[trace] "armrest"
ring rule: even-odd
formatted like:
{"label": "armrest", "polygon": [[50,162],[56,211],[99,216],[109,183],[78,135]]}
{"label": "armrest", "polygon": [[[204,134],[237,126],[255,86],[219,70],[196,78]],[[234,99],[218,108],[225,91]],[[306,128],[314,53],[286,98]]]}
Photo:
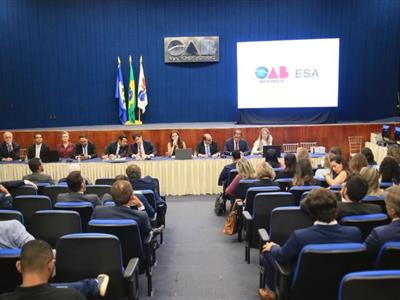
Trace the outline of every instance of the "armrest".
{"label": "armrest", "polygon": [[148,235],[144,241],[143,240],[144,244],[145,245],[146,245],[150,244],[153,240],[154,235],[153,231],[150,231]]}
{"label": "armrest", "polygon": [[132,278],[134,273],[138,270],[139,263],[139,259],[137,258],[131,258],[129,261],[127,266],[123,274],[124,278]]}
{"label": "armrest", "polygon": [[269,241],[270,239],[269,235],[265,229],[263,227],[262,229],[258,229],[258,233],[260,238],[260,242],[263,243],[265,243]]}
{"label": "armrest", "polygon": [[283,266],[277,262],[274,258],[274,264],[279,274],[285,277],[289,277],[290,275],[290,269],[287,267]]}
{"label": "armrest", "polygon": [[247,222],[249,222],[253,220],[253,218],[248,211],[243,211],[242,214],[244,218],[246,221]]}
{"label": "armrest", "polygon": [[157,218],[157,214],[156,211],[153,217],[154,218],[150,218],[150,222],[155,222]]}

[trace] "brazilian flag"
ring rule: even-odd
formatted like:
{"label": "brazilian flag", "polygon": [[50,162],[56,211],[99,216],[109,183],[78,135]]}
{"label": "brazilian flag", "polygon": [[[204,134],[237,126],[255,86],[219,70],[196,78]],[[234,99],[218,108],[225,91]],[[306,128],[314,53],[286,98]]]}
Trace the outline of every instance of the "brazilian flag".
{"label": "brazilian flag", "polygon": [[130,55],[129,58],[130,72],[129,79],[128,100],[128,120],[125,125],[135,124],[135,116],[136,102],[135,83],[134,74],[132,64],[132,59]]}

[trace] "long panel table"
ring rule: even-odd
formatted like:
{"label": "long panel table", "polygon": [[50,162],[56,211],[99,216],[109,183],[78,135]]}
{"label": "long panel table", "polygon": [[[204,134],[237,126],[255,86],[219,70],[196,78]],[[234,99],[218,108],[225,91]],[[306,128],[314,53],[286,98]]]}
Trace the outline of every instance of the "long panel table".
{"label": "long panel table", "polygon": [[[187,160],[178,160],[156,157],[151,160],[139,161],[128,159],[124,161],[116,162],[110,162],[99,159],[95,159],[85,162],[73,162],[79,164],[82,176],[88,179],[94,183],[97,178],[102,178],[107,177],[112,178],[120,174],[125,174],[125,170],[128,165],[132,163],[138,164],[141,168],[142,172],[142,176],[148,175],[158,178],[160,182],[160,193],[168,195],[188,195],[215,194],[222,191],[222,187],[217,185],[218,178],[221,171],[224,166],[231,163],[231,159],[227,158],[210,159],[198,158]],[[16,162],[14,163],[0,163],[0,181],[14,180],[21,179],[25,175],[31,173],[26,162]],[[72,163],[64,162],[56,163],[44,163],[44,173],[50,175],[54,180],[58,180],[67,176],[70,170]],[[255,165],[257,161],[263,160],[257,156],[252,156],[247,158]],[[317,156],[311,159],[314,167],[320,163],[321,157]]]}

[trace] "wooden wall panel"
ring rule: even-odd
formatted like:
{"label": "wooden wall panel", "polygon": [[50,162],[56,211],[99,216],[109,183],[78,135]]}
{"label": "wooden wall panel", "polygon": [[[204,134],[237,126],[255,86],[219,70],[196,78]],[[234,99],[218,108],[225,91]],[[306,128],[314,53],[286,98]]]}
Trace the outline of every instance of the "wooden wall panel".
{"label": "wooden wall panel", "polygon": [[[357,135],[361,135],[364,142],[369,141],[371,132],[380,132],[382,124],[346,124],[324,125],[294,126],[275,126],[269,128],[274,140],[274,144],[301,142],[317,142],[317,145],[325,146],[327,149],[336,145],[341,146],[346,154],[348,153],[348,136]],[[99,154],[101,154],[105,147],[112,141],[117,139],[118,135],[122,134],[126,134],[130,144],[132,141],[132,133],[137,132],[134,130],[114,131],[116,130],[102,131],[90,130],[90,126],[87,131],[69,131],[70,135],[70,142],[77,143],[79,135],[86,134],[91,141],[95,143]],[[222,148],[226,139],[232,136],[233,128],[212,128],[208,129],[185,129],[179,130],[183,139],[190,148],[195,149],[196,143],[201,140],[203,134],[209,132]],[[164,155],[167,149],[170,131],[169,129],[155,129],[153,130],[141,130],[144,139],[149,139],[154,143],[158,150],[158,155]],[[21,148],[26,148],[33,143],[33,135],[35,131],[19,131],[14,133],[14,140],[21,145]],[[53,150],[61,140],[61,135],[62,131],[50,131],[47,130],[42,132],[45,141]],[[244,136],[248,141],[251,147],[258,134],[261,127],[253,127],[241,128]]]}

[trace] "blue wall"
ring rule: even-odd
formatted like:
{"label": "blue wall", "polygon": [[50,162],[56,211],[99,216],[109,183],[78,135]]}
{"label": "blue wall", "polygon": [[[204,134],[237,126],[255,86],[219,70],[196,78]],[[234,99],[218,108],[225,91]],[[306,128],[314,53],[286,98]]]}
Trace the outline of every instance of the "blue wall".
{"label": "blue wall", "polygon": [[[149,107],[142,120],[147,123],[170,122],[223,121],[236,121],[238,117],[236,106],[236,41],[341,37],[339,108],[335,110],[337,120],[343,121],[358,120],[371,120],[394,115],[400,55],[400,0],[205,0],[201,1],[163,0],[134,1],[118,0],[0,0],[0,93],[1,109],[0,128],[9,128],[112,124],[118,124],[117,103],[114,97],[117,54],[122,57],[125,80],[128,79],[127,59],[129,54],[134,55],[136,76],[138,69],[138,55],[143,55],[148,89]],[[220,35],[220,62],[215,64],[168,65],[163,63],[163,36],[187,36],[191,35]]]}

